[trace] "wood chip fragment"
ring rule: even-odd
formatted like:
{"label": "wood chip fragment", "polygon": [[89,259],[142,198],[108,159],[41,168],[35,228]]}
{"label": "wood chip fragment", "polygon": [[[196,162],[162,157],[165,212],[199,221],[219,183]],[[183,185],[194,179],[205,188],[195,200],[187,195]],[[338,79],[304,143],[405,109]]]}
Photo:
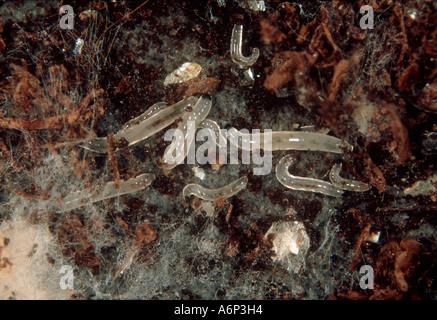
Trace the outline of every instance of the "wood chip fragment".
{"label": "wood chip fragment", "polygon": [[58,238],[63,254],[70,256],[75,260],[76,265],[90,267],[93,271],[93,273],[97,273],[98,269],[101,265],[101,261],[95,253],[94,251],[94,247],[89,239],[88,233],[78,216],[73,214],[67,216],[58,230]]}

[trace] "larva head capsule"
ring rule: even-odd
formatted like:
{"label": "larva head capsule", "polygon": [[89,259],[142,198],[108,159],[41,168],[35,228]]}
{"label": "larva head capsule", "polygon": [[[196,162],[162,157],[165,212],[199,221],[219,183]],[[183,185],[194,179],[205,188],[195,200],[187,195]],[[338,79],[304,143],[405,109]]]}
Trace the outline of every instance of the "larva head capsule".
{"label": "larva head capsule", "polygon": [[136,185],[141,186],[146,186],[152,182],[157,177],[153,174],[149,173],[150,174],[143,174],[136,178],[138,179],[135,183]]}

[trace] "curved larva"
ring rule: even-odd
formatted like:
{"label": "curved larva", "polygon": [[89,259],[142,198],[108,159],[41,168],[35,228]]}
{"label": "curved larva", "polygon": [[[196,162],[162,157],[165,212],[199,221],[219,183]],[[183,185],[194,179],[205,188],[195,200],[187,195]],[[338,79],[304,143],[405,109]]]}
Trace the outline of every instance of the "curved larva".
{"label": "curved larva", "polygon": [[[173,105],[163,108],[163,103],[156,104],[150,108],[140,116],[129,121],[119,132],[114,135],[114,141],[122,138],[127,139],[129,146],[139,142],[149,137],[170,125],[177,119],[181,117],[189,107],[194,105],[197,101],[197,97],[190,97],[180,101]],[[88,150],[100,153],[106,153],[108,150],[108,143],[106,137],[98,137],[82,145],[82,146]],[[138,122],[140,119],[144,119],[142,121]]]}
{"label": "curved larva", "polygon": [[113,181],[101,186],[91,189],[87,189],[70,195],[64,198],[64,202],[61,208],[56,212],[62,212],[72,210],[80,207],[88,203],[92,203],[96,202],[141,190],[145,188],[152,183],[155,178],[155,175],[150,173],[145,173],[125,181],[120,181],[120,188],[117,189]]}
{"label": "curved larva", "polygon": [[199,64],[191,62],[185,62],[179,67],[175,70],[166,76],[166,77],[164,81],[164,86],[166,86],[170,84],[177,84],[185,82],[189,80],[198,76],[202,69],[202,68]]}
{"label": "curved larva", "polygon": [[227,146],[226,142],[226,138],[221,131],[220,127],[219,126],[215,121],[208,119],[204,119],[198,124],[198,128],[204,128],[209,129],[213,131],[216,138],[216,145],[219,147],[223,148]]}
{"label": "curved larva", "polygon": [[248,57],[243,56],[242,52],[243,34],[243,25],[236,24],[233,28],[232,33],[230,48],[230,54],[233,61],[235,63],[241,68],[246,68],[254,64],[257,60],[259,56],[260,52],[258,48],[253,48],[250,56]]}
{"label": "curved larva", "polygon": [[[252,146],[247,142],[260,141],[260,149],[267,151],[288,150],[319,151],[337,153],[343,153],[343,147],[352,150],[352,146],[348,143],[341,140],[335,137],[318,133],[294,131],[273,131],[271,135],[271,139],[263,133],[242,133],[234,128],[228,129],[228,138],[230,139],[230,143],[234,144],[238,141],[237,147],[249,151],[246,146]],[[256,135],[261,135],[257,140],[253,139],[252,135]],[[242,144],[240,144],[238,137],[242,138]]]}
{"label": "curved larva", "polygon": [[[180,123],[177,129],[181,131],[186,139],[185,144],[182,148],[168,148],[164,154],[162,158],[158,159],[156,163],[158,167],[162,169],[171,170],[179,164],[178,162],[171,164],[167,163],[166,159],[172,158],[167,155],[175,150],[183,153],[182,157],[176,156],[177,159],[185,159],[191,146],[195,139],[195,133],[190,138],[187,134],[188,129],[187,122],[190,121],[195,125],[194,132],[201,121],[205,119],[209,112],[211,108],[212,102],[208,97],[203,96],[198,99],[197,103],[193,106],[191,110],[187,110],[182,117],[182,121]],[[175,140],[172,144],[177,142]]]}
{"label": "curved larva", "polygon": [[293,156],[289,155],[285,155],[279,162],[276,167],[276,177],[281,184],[286,187],[293,190],[297,190],[314,192],[337,197],[341,197],[343,192],[341,188],[330,183],[322,180],[312,178],[296,176],[289,174],[289,168],[293,161]]}
{"label": "curved larva", "polygon": [[184,199],[189,196],[194,195],[199,198],[205,200],[210,201],[214,201],[218,197],[228,198],[234,195],[245,188],[247,184],[248,180],[246,176],[244,176],[223,187],[215,189],[209,189],[202,186],[198,184],[189,184],[185,186],[182,193]]}
{"label": "curved larva", "polygon": [[359,192],[363,192],[367,191],[371,189],[370,185],[359,181],[351,180],[340,177],[340,173],[342,166],[341,162],[340,164],[336,163],[332,168],[329,175],[329,178],[332,184],[341,188],[344,190]]}

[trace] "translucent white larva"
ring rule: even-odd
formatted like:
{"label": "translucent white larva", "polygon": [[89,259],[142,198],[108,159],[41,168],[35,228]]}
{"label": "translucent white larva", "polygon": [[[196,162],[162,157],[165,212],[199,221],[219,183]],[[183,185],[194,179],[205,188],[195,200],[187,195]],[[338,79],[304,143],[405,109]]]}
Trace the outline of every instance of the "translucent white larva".
{"label": "translucent white larva", "polygon": [[115,183],[112,181],[107,184],[84,190],[69,195],[63,199],[63,203],[57,212],[62,212],[72,210],[80,207],[88,203],[92,203],[141,190],[145,188],[152,183],[155,178],[155,175],[150,173],[144,173],[134,178],[124,181],[120,181],[120,188],[116,188]]}
{"label": "translucent white larva", "polygon": [[371,189],[370,185],[359,181],[351,180],[340,177],[340,173],[342,166],[341,162],[340,164],[335,164],[330,171],[329,178],[332,184],[341,188],[345,190],[359,192],[363,192],[367,191]]}
{"label": "translucent white larva", "polygon": [[233,61],[235,63],[242,69],[247,68],[254,64],[257,60],[259,56],[260,52],[258,48],[253,48],[250,56],[248,57],[243,56],[242,52],[243,36],[243,26],[238,24],[233,26],[230,48],[230,54]]}
{"label": "translucent white larva", "polygon": [[209,189],[202,186],[198,184],[189,184],[185,186],[182,193],[184,199],[189,196],[194,195],[199,198],[205,200],[210,201],[214,201],[218,197],[228,198],[234,195],[245,188],[247,184],[248,180],[246,176],[244,176],[223,187],[215,189]]}
{"label": "translucent white larva", "polygon": [[287,188],[294,190],[307,191],[314,192],[336,197],[341,197],[343,192],[341,188],[330,183],[322,180],[312,178],[296,176],[289,174],[289,168],[292,163],[295,159],[290,155],[285,155],[279,162],[276,167],[276,177],[281,184]]}
{"label": "translucent white larva", "polygon": [[[165,107],[165,103],[161,102],[154,105],[137,118],[131,120],[125,124],[121,130],[114,135],[114,141],[122,138],[126,139],[130,145],[137,143],[149,137],[170,125],[176,120],[182,117],[189,107],[194,106],[198,99],[192,96],[173,105]],[[99,137],[85,143],[81,146],[93,152],[104,153],[108,152],[108,143],[106,137]]]}
{"label": "translucent white larva", "polygon": [[205,119],[199,123],[198,128],[202,128],[209,129],[213,131],[216,138],[216,143],[218,147],[222,147],[222,148],[227,146],[226,140],[227,140],[225,136],[223,134],[219,126],[215,121],[209,119]]}
{"label": "translucent white larva", "polygon": [[[205,96],[201,96],[192,108],[183,114],[182,119],[177,129],[181,132],[186,139],[182,145],[179,145],[180,141],[176,140],[171,143],[167,148],[162,158],[158,159],[156,163],[159,168],[167,170],[170,170],[177,166],[181,162],[177,161],[173,163],[169,163],[166,159],[172,159],[176,158],[182,161],[186,158],[191,146],[195,139],[195,133],[191,137],[187,133],[189,129],[187,123],[189,122],[194,124],[194,132],[201,121],[203,121],[210,111],[212,103],[210,99]],[[177,154],[175,157],[170,156],[175,150]]]}
{"label": "translucent white larva", "polygon": [[[238,147],[248,151],[247,148],[251,146],[250,142],[255,140],[260,142],[260,148],[266,151],[287,150],[318,151],[336,153],[344,153],[343,148],[352,149],[351,145],[335,137],[318,133],[295,131],[273,131],[271,135],[271,141],[268,136],[264,137],[264,133],[244,133],[240,132],[234,128],[228,129],[228,136],[230,143],[238,146]],[[254,135],[259,135],[259,139],[254,139]],[[235,144],[239,141],[240,136],[242,140],[242,143]]]}
{"label": "translucent white larva", "polygon": [[121,132],[128,129],[133,126],[137,125],[143,121],[151,117],[156,114],[167,106],[167,102],[159,102],[155,104],[154,104],[139,116],[135,118],[130,120],[123,125]]}

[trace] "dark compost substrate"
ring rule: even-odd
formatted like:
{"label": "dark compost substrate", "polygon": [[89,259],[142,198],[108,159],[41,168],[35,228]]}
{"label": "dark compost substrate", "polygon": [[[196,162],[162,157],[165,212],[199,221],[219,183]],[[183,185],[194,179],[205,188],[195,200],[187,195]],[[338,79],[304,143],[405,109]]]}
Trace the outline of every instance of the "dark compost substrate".
{"label": "dark compost substrate", "polygon": [[[248,0],[150,1],[70,1],[74,14],[74,29],[59,28],[61,2],[11,1],[0,5],[0,294],[2,298],[127,299],[436,299],[437,179],[437,5],[435,1],[265,1],[265,11],[254,11]],[[105,137],[120,130],[122,125],[159,101],[172,104],[184,98],[204,94],[213,101],[208,117],[224,128],[320,132],[348,141],[354,148],[341,154],[312,151],[274,151],[271,174],[254,176],[251,164],[200,165],[182,164],[167,172],[155,166],[168,145],[162,131],[130,147],[118,140],[108,154],[100,155],[81,148],[79,142],[96,136]],[[328,181],[329,170],[336,163],[342,163],[341,176],[371,185],[367,192],[345,191],[342,197],[287,189],[276,180],[274,168],[286,153],[296,156],[289,172]],[[155,173],[156,179],[144,190],[93,203],[85,202],[80,208],[60,213],[53,209],[69,194],[104,183],[129,179],[145,172]],[[290,253],[280,258],[274,248],[275,236],[266,235],[273,225],[301,222],[310,244],[297,255]],[[248,177],[247,187],[234,196],[207,204],[194,197],[182,199],[182,189],[191,182],[210,188],[221,187],[242,176]],[[251,68],[254,76],[250,82],[232,60],[229,52],[233,25],[243,24],[243,55],[248,57],[254,47],[261,52]],[[201,74],[185,83],[164,86],[164,77],[187,61],[201,65]],[[360,8],[368,3],[374,10],[374,29],[360,28]],[[373,289],[360,288],[360,267],[372,266],[375,276]],[[59,286],[62,265],[74,269],[74,285],[66,291]]]}

